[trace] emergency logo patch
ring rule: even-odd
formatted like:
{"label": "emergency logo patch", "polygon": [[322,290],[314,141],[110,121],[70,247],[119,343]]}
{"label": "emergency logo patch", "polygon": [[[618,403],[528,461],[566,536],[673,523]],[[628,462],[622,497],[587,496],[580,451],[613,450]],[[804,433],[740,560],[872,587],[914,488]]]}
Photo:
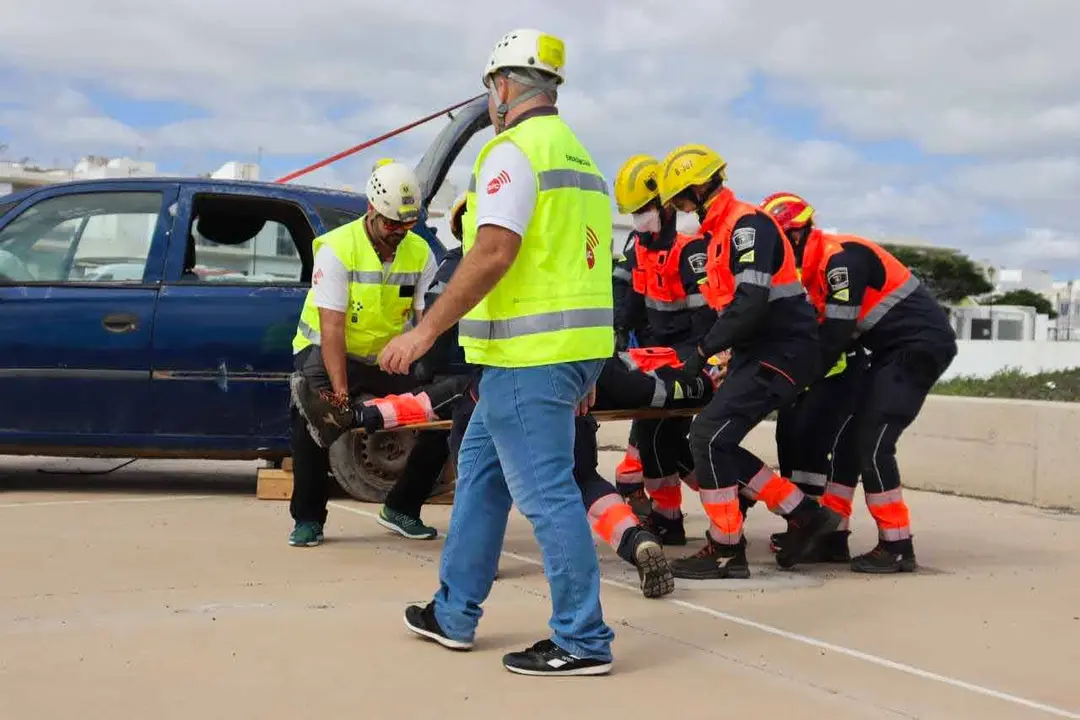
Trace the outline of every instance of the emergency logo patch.
{"label": "emergency logo patch", "polygon": [[707,257],[706,253],[693,253],[686,259],[692,271],[696,274],[700,274],[705,272]]}
{"label": "emergency logo patch", "polygon": [[598,246],[599,241],[592,227],[586,226],[586,262],[589,269],[593,269],[595,265],[595,254],[594,249]]}
{"label": "emergency logo patch", "polygon": [[750,250],[750,251],[740,256],[738,260],[740,264],[745,263],[753,263],[755,259],[755,250]]}
{"label": "emergency logo patch", "polygon": [[826,279],[831,290],[835,292],[849,287],[849,275],[847,266],[834,268],[828,271],[826,275]]}
{"label": "emergency logo patch", "polygon": [[502,187],[502,186],[511,182],[511,178],[507,172],[504,170],[499,172],[499,174],[490,180],[486,188],[487,195],[492,195],[498,192]]}
{"label": "emergency logo patch", "polygon": [[740,252],[754,247],[756,236],[756,230],[753,228],[739,228],[732,234],[732,239],[735,249]]}

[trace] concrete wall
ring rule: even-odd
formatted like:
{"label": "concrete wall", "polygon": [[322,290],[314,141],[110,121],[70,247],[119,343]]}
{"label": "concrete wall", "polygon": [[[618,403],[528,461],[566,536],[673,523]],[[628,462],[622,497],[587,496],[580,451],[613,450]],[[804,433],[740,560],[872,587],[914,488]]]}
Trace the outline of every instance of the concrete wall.
{"label": "concrete wall", "polygon": [[[931,396],[917,420],[903,435],[898,446],[898,458],[905,487],[1028,504],[1046,508],[1063,508],[1080,513],[1080,404]],[[770,464],[776,465],[775,424],[766,421],[754,430],[743,445]],[[624,449],[630,423],[614,422],[601,424],[600,444]]]}
{"label": "concrete wall", "polygon": [[945,379],[961,376],[989,377],[997,371],[1012,367],[1018,367],[1027,374],[1080,367],[1080,342],[1038,340],[1034,341],[1000,341],[960,340],[958,353],[952,364],[943,377]]}

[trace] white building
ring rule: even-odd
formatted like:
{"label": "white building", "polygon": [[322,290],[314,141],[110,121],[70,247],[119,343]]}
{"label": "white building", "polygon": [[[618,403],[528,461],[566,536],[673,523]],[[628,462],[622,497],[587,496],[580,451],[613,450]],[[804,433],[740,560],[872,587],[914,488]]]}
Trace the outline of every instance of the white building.
{"label": "white building", "polygon": [[994,293],[1001,294],[1017,290],[1030,290],[1053,299],[1055,281],[1051,273],[1043,270],[998,267],[993,269],[992,281],[994,285]]}

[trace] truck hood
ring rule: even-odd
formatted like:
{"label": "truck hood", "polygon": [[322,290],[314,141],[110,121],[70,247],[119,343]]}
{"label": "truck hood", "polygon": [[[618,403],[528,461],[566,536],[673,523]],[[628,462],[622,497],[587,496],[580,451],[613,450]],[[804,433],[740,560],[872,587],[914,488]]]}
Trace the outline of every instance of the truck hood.
{"label": "truck hood", "polygon": [[424,192],[423,205],[427,207],[442,184],[449,170],[464,147],[475,134],[492,124],[488,112],[488,100],[486,94],[476,98],[458,110],[456,115],[451,114],[451,122],[447,124],[431,144],[417,165],[416,172]]}

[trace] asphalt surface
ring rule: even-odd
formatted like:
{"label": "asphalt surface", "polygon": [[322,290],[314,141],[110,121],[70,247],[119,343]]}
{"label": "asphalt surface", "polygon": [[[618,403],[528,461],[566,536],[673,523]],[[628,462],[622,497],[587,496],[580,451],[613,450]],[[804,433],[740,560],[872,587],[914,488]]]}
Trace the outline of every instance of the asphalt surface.
{"label": "asphalt surface", "polygon": [[[753,576],[749,581],[683,583],[665,600],[645,600],[637,590],[635,573],[603,545],[605,615],[616,632],[614,672],[603,678],[551,679],[514,676],[501,668],[500,657],[544,637],[550,608],[539,555],[527,523],[514,512],[506,540],[500,578],[487,602],[475,650],[456,654],[411,636],[401,622],[405,604],[429,599],[436,588],[440,541],[408,541],[392,535],[372,521],[378,508],[341,498],[333,500],[325,545],[310,549],[289,548],[287,503],[254,499],[256,463],[140,461],[108,473],[122,461],[0,457],[0,695],[0,718],[39,720],[78,718],[387,718],[568,717],[919,718],[1009,720],[1080,716],[1080,518],[1023,506],[908,492],[922,573],[868,578],[835,566],[778,571],[768,550],[767,534],[782,529],[782,521],[757,507],[747,523]],[[857,497],[853,552],[873,546],[873,523]],[[689,533],[701,538],[706,524],[696,497],[685,492]],[[450,507],[427,507],[424,519],[445,531]],[[611,475],[619,455],[605,451],[601,469]],[[673,558],[696,548],[669,548]]]}

